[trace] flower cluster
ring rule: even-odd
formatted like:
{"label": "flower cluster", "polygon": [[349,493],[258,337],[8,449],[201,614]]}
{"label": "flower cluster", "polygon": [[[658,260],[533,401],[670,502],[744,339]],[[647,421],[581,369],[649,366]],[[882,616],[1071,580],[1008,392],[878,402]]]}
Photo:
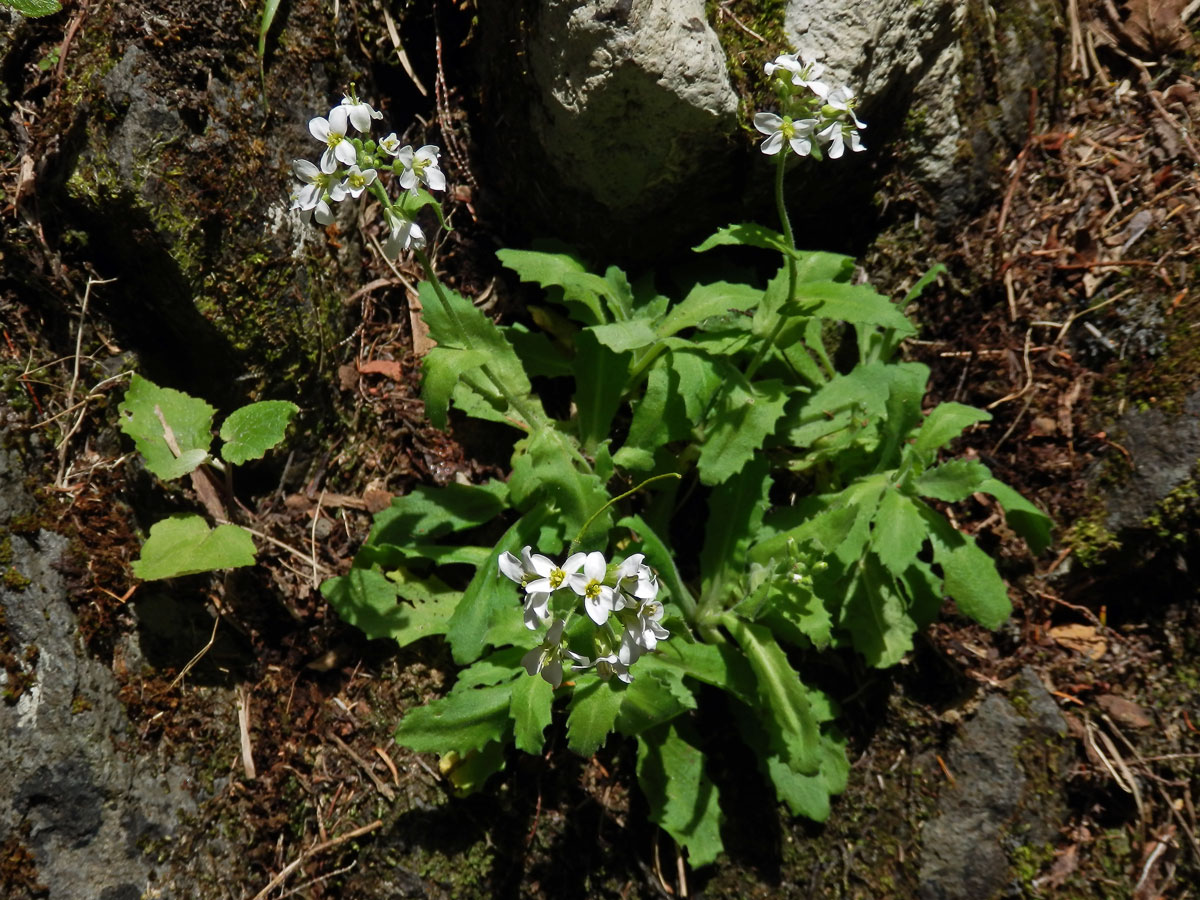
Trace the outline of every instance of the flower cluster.
{"label": "flower cluster", "polygon": [[[627,684],[633,680],[628,668],[644,653],[652,651],[670,635],[661,623],[665,609],[657,598],[659,586],[655,573],[644,562],[644,554],[635,554],[611,567],[601,552],[573,553],[560,566],[547,556],[533,552],[527,545],[519,557],[505,551],[498,560],[500,572],[524,588],[524,623],[531,631],[550,625],[542,643],[525,655],[521,662],[531,676],[538,674],[555,688],[562,684],[564,663],[574,670],[594,670],[603,681],[615,677]],[[579,604],[594,626],[591,657],[572,651],[562,641],[570,617]],[[571,598],[570,609],[564,618],[552,612],[552,599],[557,595]],[[619,637],[611,625],[614,621],[622,628]]]}
{"label": "flower cluster", "polygon": [[867,128],[855,113],[856,100],[847,87],[823,81],[824,67],[818,63],[803,64],[798,54],[786,54],[765,65],[765,71],[772,78],[781,102],[783,115],[761,111],[754,116],[754,128],[767,136],[761,146],[762,153],[769,155],[777,154],[786,142],[797,155],[840,158],[848,147],[855,152],[864,150],[859,131]]}
{"label": "flower cluster", "polygon": [[[394,132],[376,142],[368,137],[372,120],[382,118],[382,113],[356,97],[353,91],[324,117],[315,117],[308,123],[309,133],[325,146],[317,165],[305,159],[293,160],[293,171],[301,183],[292,193],[292,209],[299,210],[306,220],[311,217],[324,226],[333,220],[331,205],[348,197],[357,199],[367,189],[382,202],[384,218],[390,232],[384,249],[389,257],[397,257],[402,250],[423,245],[424,235],[414,219],[415,208],[410,208],[410,201],[418,197],[420,185],[432,190],[445,190],[447,180],[437,164],[441,152],[436,146],[427,145],[415,150],[409,145],[402,145]],[[396,201],[391,200],[380,181],[381,172],[398,175],[400,187],[406,192]],[[351,127],[363,137],[351,137]]]}

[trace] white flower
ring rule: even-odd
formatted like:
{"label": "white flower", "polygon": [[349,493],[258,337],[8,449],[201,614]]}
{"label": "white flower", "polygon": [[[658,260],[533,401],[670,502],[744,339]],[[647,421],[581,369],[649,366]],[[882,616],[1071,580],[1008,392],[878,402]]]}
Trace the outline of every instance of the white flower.
{"label": "white flower", "polygon": [[[528,582],[538,577],[530,555],[531,547],[527,545],[523,548],[521,559],[508,552],[501,554],[498,563],[501,573],[524,587]],[[527,592],[524,605],[524,625],[531,630],[536,630],[544,624],[549,617],[549,592]]]}
{"label": "white flower", "polygon": [[583,598],[585,610],[590,618],[598,625],[602,625],[607,621],[608,615],[616,609],[617,595],[613,588],[603,583],[607,573],[607,563],[602,553],[595,551],[587,554],[583,564],[583,573],[570,575],[570,587]]}
{"label": "white flower", "polygon": [[780,69],[791,73],[791,81],[794,86],[808,88],[819,96],[824,97],[829,90],[828,85],[819,79],[825,70],[823,65],[815,62],[807,65],[800,60],[799,53],[780,55],[774,62],[765,63],[765,72],[770,76]]}
{"label": "white flower", "polygon": [[789,117],[781,117],[773,113],[761,112],[754,115],[754,126],[760,132],[768,136],[761,146],[762,152],[767,155],[774,155],[778,153],[786,139],[794,152],[801,156],[805,156],[811,153],[813,130],[817,120],[811,119],[793,120]]}
{"label": "white flower", "polygon": [[433,145],[425,145],[414,152],[409,144],[396,151],[397,161],[404,167],[400,177],[401,187],[415,194],[419,182],[424,182],[431,190],[444,190],[446,186],[445,174],[438,168],[439,148]]}
{"label": "white flower", "polygon": [[669,633],[660,623],[664,613],[663,605],[656,600],[650,599],[643,602],[637,609],[631,620],[627,620],[626,633],[637,646],[647,651],[654,651],[658,641],[668,639]]}
{"label": "white flower", "polygon": [[855,112],[856,99],[846,86],[839,86],[833,89],[823,92],[817,91],[818,95],[822,97],[825,105],[821,112],[828,118],[837,118],[839,113],[843,113],[851,119],[857,129],[866,130],[866,125],[859,120]]}
{"label": "white flower", "polygon": [[826,154],[833,159],[839,158],[843,155],[847,142],[853,152],[858,152],[866,149],[862,143],[858,132],[847,124],[840,121],[835,121],[816,135],[817,139],[827,146]]}
{"label": "white flower", "polygon": [[364,190],[374,182],[377,176],[376,169],[370,168],[362,171],[357,164],[350,166],[345,178],[340,187],[353,198],[358,198]]}
{"label": "white flower", "polygon": [[582,552],[578,552],[569,556],[560,568],[549,558],[540,554],[532,554],[530,560],[537,577],[526,584],[526,592],[552,592],[568,586],[571,577],[583,567],[588,555]]}
{"label": "white flower", "polygon": [[346,109],[351,124],[361,133],[369,132],[371,119],[382,119],[382,113],[375,110],[367,103],[344,95],[340,106]]}
{"label": "white flower", "polygon": [[293,163],[293,172],[304,184],[293,195],[293,202],[292,209],[312,210],[321,202],[326,192],[331,186],[332,179],[330,174],[322,172],[317,166],[305,159],[295,159]]}
{"label": "white flower", "polygon": [[354,165],[357,161],[356,149],[346,136],[349,113],[345,107],[339,106],[330,111],[329,118],[316,117],[309,122],[310,133],[318,140],[326,144],[326,149],[321,156],[320,167],[323,172],[330,173],[334,172],[339,162],[347,166]]}
{"label": "white flower", "polygon": [[628,664],[622,661],[616,653],[595,659],[594,664],[597,676],[603,681],[607,681],[614,676],[627,684],[632,682],[632,676],[629,672]]}
{"label": "white flower", "polygon": [[[652,569],[643,562],[645,554],[634,554],[621,563],[616,572],[617,585],[620,590],[629,594],[638,599],[653,599],[658,594],[658,584],[657,577]],[[625,604],[623,598],[618,598],[621,605],[615,608],[620,610]]]}
{"label": "white flower", "polygon": [[589,661],[580,655],[562,647],[561,644],[565,621],[560,619],[552,624],[544,641],[537,647],[526,653],[522,658],[521,663],[530,676],[539,675],[556,690],[561,685],[563,677],[563,658],[570,660],[574,665],[587,666]]}
{"label": "white flower", "polygon": [[398,154],[401,147],[399,139],[394,131],[387,136],[383,138],[379,141],[379,147],[394,157]]}
{"label": "white flower", "polygon": [[390,229],[390,233],[384,245],[384,252],[390,258],[396,258],[403,251],[413,247],[420,247],[424,245],[425,239],[422,230],[416,222],[399,214],[387,209],[384,214]]}

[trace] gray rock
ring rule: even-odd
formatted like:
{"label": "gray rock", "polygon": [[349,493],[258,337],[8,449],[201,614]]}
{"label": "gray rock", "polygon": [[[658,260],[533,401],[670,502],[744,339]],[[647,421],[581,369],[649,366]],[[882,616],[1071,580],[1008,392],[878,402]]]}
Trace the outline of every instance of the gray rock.
{"label": "gray rock", "polygon": [[1002,21],[991,8],[981,9],[953,0],[914,3],[909,0],[830,0],[824,3],[791,0],[785,12],[785,32],[806,61],[824,62],[834,78],[847,83],[859,97],[870,128],[864,137],[869,147],[898,134],[911,145],[909,175],[940,197],[939,217],[948,221],[975,202],[989,174],[987,161],[1001,142],[1023,143],[1027,126],[1029,88],[1050,76],[1054,63],[1048,31],[1059,13],[1038,0],[1008,8]]}
{"label": "gray rock", "polygon": [[702,0],[593,0],[583,3],[547,0],[542,5],[540,30],[529,52],[533,75],[543,90],[542,113],[531,123],[560,177],[592,195],[599,203],[621,218],[656,201],[652,195],[659,190],[675,190],[695,177],[713,154],[724,150],[724,134],[733,129],[738,99],[728,80],[723,49],[706,21]]}
{"label": "gray rock", "polygon": [[[183,786],[183,772],[151,758],[129,758],[118,747],[130,737],[130,727],[111,671],[84,653],[62,575],[55,568],[68,540],[44,529],[35,536],[10,535],[11,565],[29,584],[23,588],[0,587],[3,635],[17,668],[0,669],[0,679],[15,697],[0,704],[0,838],[15,837],[32,853],[38,867],[38,880],[48,887],[50,900],[139,898],[161,874],[153,852],[156,843],[170,838],[176,831],[180,814],[192,811],[196,804]],[[9,511],[29,506],[14,472],[24,472],[16,451],[0,454],[0,487],[6,499],[0,507]]]}
{"label": "gray rock", "polygon": [[492,139],[499,158],[493,169],[509,198],[520,196],[522,217],[532,211],[565,239],[625,250],[645,241],[659,248],[695,223],[693,210],[706,201],[697,188],[727,182],[738,152],[734,141],[738,98],[729,81],[723,48],[708,23],[703,0],[526,0],[522,20],[520,62],[528,67],[524,78],[513,78],[512,42],[496,35],[511,34],[512,9],[481,9],[485,39],[492,41],[485,65],[495,74],[492,106],[509,127]]}
{"label": "gray rock", "polygon": [[1065,720],[1035,674],[1027,670],[1021,674],[1020,687],[1028,714],[1023,717],[1009,700],[998,695],[987,698],[952,743],[946,762],[956,781],[940,797],[937,815],[925,824],[922,835],[923,854],[920,872],[920,897],[924,900],[990,900],[1000,895],[1010,880],[1009,852],[1014,846],[1038,844],[1052,839],[1062,814],[1062,805],[1036,791],[1033,786],[1044,779],[1047,769],[1057,775],[1066,757],[1060,744],[1066,730]]}
{"label": "gray rock", "polygon": [[1105,497],[1108,513],[1106,525],[1113,532],[1139,527],[1169,493],[1193,476],[1200,456],[1200,390],[1186,398],[1181,414],[1168,414],[1156,408],[1130,410],[1121,417],[1113,431],[1116,439],[1128,452],[1135,465],[1130,477]]}

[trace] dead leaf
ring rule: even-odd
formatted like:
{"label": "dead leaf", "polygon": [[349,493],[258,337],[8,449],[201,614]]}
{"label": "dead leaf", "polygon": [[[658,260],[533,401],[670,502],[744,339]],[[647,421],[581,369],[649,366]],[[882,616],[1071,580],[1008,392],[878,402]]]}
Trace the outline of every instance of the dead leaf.
{"label": "dead leaf", "polygon": [[1120,33],[1134,48],[1149,54],[1162,55],[1187,49],[1194,42],[1190,32],[1182,20],[1182,13],[1187,4],[1187,0],[1125,0],[1119,11],[1122,20],[1119,26]]}
{"label": "dead leaf", "polygon": [[1098,660],[1104,656],[1107,651],[1107,642],[1094,626],[1086,624],[1068,624],[1049,628],[1047,633],[1057,644],[1080,653],[1093,661]]}
{"label": "dead leaf", "polygon": [[403,371],[400,363],[393,360],[370,360],[357,365],[358,371],[363,374],[382,374],[396,381],[403,381]]}
{"label": "dead leaf", "polygon": [[1066,881],[1079,867],[1078,844],[1072,844],[1058,853],[1057,857],[1047,874],[1038,878],[1034,883],[1035,890],[1041,891],[1046,888],[1056,888],[1062,886]]}
{"label": "dead leaf", "polygon": [[1152,726],[1154,722],[1144,710],[1136,703],[1120,696],[1109,694],[1103,694],[1095,698],[1097,705],[1121,724],[1131,728],[1144,728]]}

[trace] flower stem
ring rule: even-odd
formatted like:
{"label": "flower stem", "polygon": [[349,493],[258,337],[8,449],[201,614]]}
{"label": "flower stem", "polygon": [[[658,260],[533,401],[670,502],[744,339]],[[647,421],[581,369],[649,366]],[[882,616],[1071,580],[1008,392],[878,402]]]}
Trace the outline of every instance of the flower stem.
{"label": "flower stem", "polygon": [[[777,155],[777,163],[775,183],[775,201],[787,250],[784,254],[788,269],[788,292],[786,302],[792,301],[795,296],[798,275],[794,236],[784,197],[784,176],[788,154],[786,144]],[[751,361],[745,373],[747,380],[752,378],[766,358],[787,321],[788,317],[781,314],[770,335],[761,345],[755,356]]]}

